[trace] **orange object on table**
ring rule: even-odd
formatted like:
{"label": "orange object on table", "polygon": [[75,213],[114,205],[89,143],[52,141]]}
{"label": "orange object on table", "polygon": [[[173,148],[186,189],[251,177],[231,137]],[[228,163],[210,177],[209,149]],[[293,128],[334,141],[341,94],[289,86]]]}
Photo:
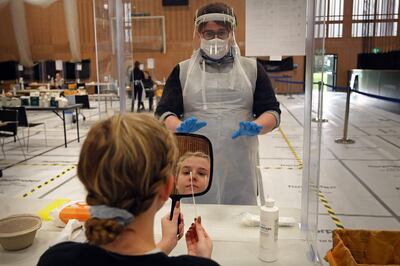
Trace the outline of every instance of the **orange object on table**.
{"label": "orange object on table", "polygon": [[64,96],[70,96],[79,94],[79,91],[75,89],[76,90],[66,89],[64,91]]}
{"label": "orange object on table", "polygon": [[164,85],[157,85],[157,86],[155,90],[155,96],[161,98],[161,97],[163,93]]}
{"label": "orange object on table", "polygon": [[90,217],[90,206],[89,206],[85,203],[78,202],[67,206],[63,208],[59,214],[59,218],[62,222],[63,221],[66,225],[70,219],[76,219],[82,222],[87,221]]}
{"label": "orange object on table", "polygon": [[67,83],[67,88],[70,90],[76,90],[77,88],[77,84],[75,83],[69,83],[68,85]]}

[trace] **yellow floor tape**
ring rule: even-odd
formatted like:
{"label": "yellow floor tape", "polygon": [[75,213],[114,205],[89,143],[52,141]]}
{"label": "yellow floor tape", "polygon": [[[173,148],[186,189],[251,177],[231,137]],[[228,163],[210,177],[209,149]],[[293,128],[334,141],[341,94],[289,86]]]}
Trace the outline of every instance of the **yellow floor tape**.
{"label": "yellow floor tape", "polygon": [[41,217],[43,220],[48,221],[52,219],[49,216],[50,212],[66,203],[70,201],[69,199],[56,199],[48,205],[39,211],[38,211],[37,215]]}
{"label": "yellow floor tape", "polygon": [[284,139],[289,148],[297,161],[298,165],[297,167],[298,169],[302,169],[303,168],[303,164],[302,160],[293,147],[290,142],[286,135],[283,131],[281,127],[279,127],[279,131]]}
{"label": "yellow floor tape", "polygon": [[75,168],[77,167],[73,165],[65,169],[59,174],[40,184],[31,189],[27,192],[22,195],[23,198],[25,198],[29,196],[38,190],[48,185]]}
{"label": "yellow floor tape", "polygon": [[[332,208],[330,206],[327,200],[324,195],[321,191],[318,191],[318,195],[320,200],[330,216],[333,221],[338,228],[344,228],[343,224],[342,223],[336,215]],[[298,169],[302,169],[303,167],[303,162],[302,160],[295,150],[284,132],[281,127],[279,127],[279,131],[284,139],[289,148],[294,156],[298,163]]]}

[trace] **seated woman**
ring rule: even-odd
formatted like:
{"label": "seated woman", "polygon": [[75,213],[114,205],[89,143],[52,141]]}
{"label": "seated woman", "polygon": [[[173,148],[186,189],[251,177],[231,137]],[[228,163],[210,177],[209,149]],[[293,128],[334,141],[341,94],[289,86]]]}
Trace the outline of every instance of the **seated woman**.
{"label": "seated woman", "polygon": [[183,221],[179,225],[179,231],[177,225],[180,212],[179,201],[174,211],[172,221],[167,214],[162,220],[162,240],[156,245],[154,238],[154,221],[155,215],[168,199],[174,185],[174,174],[176,164],[177,150],[174,138],[156,119],[144,114],[118,114],[93,126],[89,132],[82,147],[77,170],[79,178],[87,190],[86,202],[91,206],[91,217],[85,224],[85,231],[88,243],[63,242],[50,248],[41,256],[38,266],[53,265],[61,266],[69,265],[219,265],[211,260],[212,242],[202,225],[200,217],[196,219],[186,234],[186,240],[188,251],[188,255],[173,257],[167,256],[183,235]]}
{"label": "seated woman", "polygon": [[54,85],[56,89],[66,89],[66,86],[60,72],[57,72],[55,76]]}
{"label": "seated woman", "polygon": [[180,157],[177,165],[176,184],[176,188],[179,194],[185,194],[200,193],[206,190],[209,181],[210,167],[210,160],[209,156],[202,152],[187,152],[182,156]]}

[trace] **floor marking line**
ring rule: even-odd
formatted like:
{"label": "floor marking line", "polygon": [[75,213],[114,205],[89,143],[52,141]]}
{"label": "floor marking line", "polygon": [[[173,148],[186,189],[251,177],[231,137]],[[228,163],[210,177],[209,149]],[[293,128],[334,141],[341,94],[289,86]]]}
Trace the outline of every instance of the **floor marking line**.
{"label": "floor marking line", "polygon": [[287,145],[291,151],[297,161],[298,165],[298,169],[302,169],[303,168],[303,164],[302,160],[297,153],[291,144],[289,140],[284,132],[281,127],[279,127],[279,131],[284,139]]}
{"label": "floor marking line", "polygon": [[287,111],[300,126],[303,127],[303,125],[293,114],[285,104],[281,101],[280,103]]}
{"label": "floor marking line", "polygon": [[377,137],[386,142],[396,147],[396,148],[400,148],[400,146],[399,146],[388,140],[383,137],[385,136],[376,135]]}
{"label": "floor marking line", "polygon": [[272,166],[270,167],[266,166],[268,167],[263,167],[259,166],[258,168],[267,170],[297,170],[302,169],[298,167],[300,166],[295,165],[297,166],[289,167],[284,166],[286,167],[279,166],[281,167],[276,166],[274,167]]}
{"label": "floor marking line", "polygon": [[400,216],[397,215],[395,211],[390,208],[377,194],[370,188],[366,182],[365,182],[340,159],[332,150],[328,148],[328,149],[342,166],[362,185],[362,187],[368,191],[384,208],[387,211],[399,222],[400,222]]}
{"label": "floor marking line", "polygon": [[[10,165],[3,166],[2,170],[4,170],[20,164],[22,164],[29,160],[31,160],[37,157],[44,155],[49,152],[57,149],[61,147],[64,147],[65,144],[64,143],[59,145],[44,151],[38,154],[34,155],[33,156],[22,160],[17,162],[13,163]],[[66,143],[69,144],[77,140],[77,138],[70,140]],[[86,133],[85,135],[83,135],[79,138],[84,138],[86,137]],[[52,155],[52,157],[56,156],[58,155]]]}
{"label": "floor marking line", "polygon": [[[22,163],[18,165],[31,166],[69,166],[72,164],[70,163],[42,163]],[[73,165],[78,165],[76,164],[75,164]]]}
{"label": "floor marking line", "polygon": [[38,197],[38,199],[43,199],[48,195],[52,193],[61,187],[65,184],[77,177],[77,175],[74,175],[72,176],[56,186],[52,188],[48,191],[45,191],[47,192],[43,194]]}
{"label": "floor marking line", "polygon": [[338,228],[344,228],[343,224],[341,222],[337,217],[335,213],[331,207],[330,206],[327,200],[324,195],[320,190],[318,193],[319,198],[323,205],[327,210],[329,214],[329,215],[335,224]]}
{"label": "floor marking line", "polygon": [[51,211],[61,206],[70,201],[69,199],[57,199],[55,200],[40,210],[38,211],[37,215],[43,219],[43,220],[47,221],[51,220],[51,219],[49,215]]}
{"label": "floor marking line", "polygon": [[[329,204],[323,193],[319,190],[318,193],[319,198],[323,206],[324,206],[335,225],[339,228],[344,228],[343,224],[342,223],[337,217],[335,213]],[[289,140],[284,132],[280,126],[279,130],[286,143],[299,164],[297,168],[302,169],[303,167],[303,162],[291,144]]]}
{"label": "floor marking line", "polygon": [[[393,219],[393,216],[389,215],[379,215],[361,214],[352,214],[338,213],[335,215],[339,216],[348,217],[359,217],[376,218],[389,218]],[[325,213],[318,213],[318,215],[321,215],[326,216],[330,214]]]}
{"label": "floor marking line", "polygon": [[66,173],[75,168],[77,167],[74,165],[71,166],[67,168],[68,169],[63,170],[62,174],[58,174],[57,176],[53,177],[46,181],[36,186],[29,191],[23,194],[22,197],[22,198],[26,198],[38,190],[49,184],[62,176]]}

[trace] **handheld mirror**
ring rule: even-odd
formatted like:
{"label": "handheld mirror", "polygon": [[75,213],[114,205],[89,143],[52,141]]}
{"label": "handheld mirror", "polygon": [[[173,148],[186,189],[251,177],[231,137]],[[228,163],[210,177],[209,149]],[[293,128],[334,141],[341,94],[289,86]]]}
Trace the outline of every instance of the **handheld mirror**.
{"label": "handheld mirror", "polygon": [[213,164],[213,157],[212,144],[208,138],[202,135],[186,133],[175,133],[176,140],[179,151],[178,163],[176,168],[174,190],[170,196],[172,200],[171,213],[171,219],[176,202],[182,198],[196,196],[200,196],[206,194],[209,190],[212,184]]}

